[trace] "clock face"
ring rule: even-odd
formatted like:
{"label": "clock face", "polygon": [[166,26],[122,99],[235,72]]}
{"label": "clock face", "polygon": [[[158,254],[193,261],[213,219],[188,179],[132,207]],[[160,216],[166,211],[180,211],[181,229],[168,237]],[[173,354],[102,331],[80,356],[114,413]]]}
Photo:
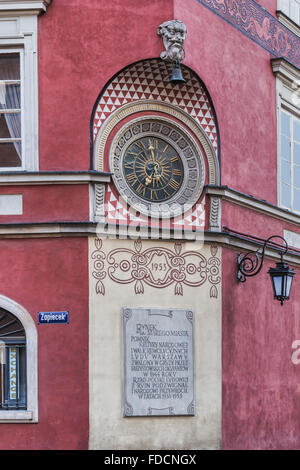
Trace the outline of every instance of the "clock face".
{"label": "clock face", "polygon": [[159,137],[150,135],[137,139],[128,146],[123,158],[123,173],[125,180],[129,187],[139,198],[152,203],[161,203],[170,199],[179,191],[182,185],[184,174],[182,161],[180,155],[170,143]]}
{"label": "clock face", "polygon": [[119,130],[111,144],[110,159],[110,167],[115,186],[124,201],[134,209],[144,215],[159,218],[171,218],[189,210],[198,199],[203,189],[205,177],[205,168],[201,154],[192,138],[187,131],[177,124],[169,120],[150,116],[127,123]]}

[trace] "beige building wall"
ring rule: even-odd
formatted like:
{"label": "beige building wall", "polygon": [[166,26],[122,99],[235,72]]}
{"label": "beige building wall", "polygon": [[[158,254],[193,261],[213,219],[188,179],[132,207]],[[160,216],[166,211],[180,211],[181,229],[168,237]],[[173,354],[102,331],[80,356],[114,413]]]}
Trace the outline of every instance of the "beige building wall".
{"label": "beige building wall", "polygon": [[[198,242],[182,242],[145,240],[139,241],[90,237],[89,245],[90,287],[89,348],[90,368],[89,372],[90,394],[90,449],[209,449],[220,448],[221,440],[221,249],[215,245],[205,244]],[[122,307],[188,309],[194,311],[194,378],[195,416],[145,417],[123,417],[123,332]]]}

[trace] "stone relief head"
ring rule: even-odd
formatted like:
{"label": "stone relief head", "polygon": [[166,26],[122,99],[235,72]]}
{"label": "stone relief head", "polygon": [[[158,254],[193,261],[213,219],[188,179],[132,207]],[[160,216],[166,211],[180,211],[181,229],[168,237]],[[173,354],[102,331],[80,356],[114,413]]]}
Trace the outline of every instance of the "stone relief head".
{"label": "stone relief head", "polygon": [[184,41],[187,34],[187,30],[185,24],[179,20],[170,20],[163,23],[158,27],[157,33],[163,40],[164,46],[166,50],[160,54],[161,59],[173,62],[181,62],[184,58]]}

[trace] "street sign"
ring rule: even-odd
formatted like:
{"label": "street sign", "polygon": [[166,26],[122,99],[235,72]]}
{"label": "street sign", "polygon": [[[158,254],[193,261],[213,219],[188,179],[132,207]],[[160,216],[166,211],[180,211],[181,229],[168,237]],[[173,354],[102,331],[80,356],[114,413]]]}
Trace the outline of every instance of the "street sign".
{"label": "street sign", "polygon": [[38,324],[68,324],[69,322],[69,312],[67,311],[56,311],[54,312],[38,312]]}

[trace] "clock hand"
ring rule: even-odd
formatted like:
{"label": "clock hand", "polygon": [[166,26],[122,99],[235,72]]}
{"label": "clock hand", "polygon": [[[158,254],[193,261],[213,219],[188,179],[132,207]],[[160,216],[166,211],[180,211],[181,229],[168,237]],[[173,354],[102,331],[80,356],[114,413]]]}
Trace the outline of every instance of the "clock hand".
{"label": "clock hand", "polygon": [[150,144],[148,148],[148,151],[149,149],[152,157],[153,162],[155,162],[154,149],[154,148],[150,139],[149,140],[149,144]]}
{"label": "clock hand", "polygon": [[151,174],[146,176],[145,181],[145,185],[147,186],[151,184],[151,183],[155,181],[159,181],[161,177],[162,176],[158,174],[159,164],[155,159],[154,148],[150,138],[149,141],[149,145],[148,150],[150,150],[151,155],[154,166],[153,167]]}
{"label": "clock hand", "polygon": [[[146,186],[150,185],[153,179],[155,166],[154,166],[150,175],[151,176],[147,175],[146,176],[145,180],[145,184]],[[155,165],[155,161],[154,148],[152,144],[151,139],[149,139],[149,145],[148,150],[150,150],[151,157],[154,165]]]}

